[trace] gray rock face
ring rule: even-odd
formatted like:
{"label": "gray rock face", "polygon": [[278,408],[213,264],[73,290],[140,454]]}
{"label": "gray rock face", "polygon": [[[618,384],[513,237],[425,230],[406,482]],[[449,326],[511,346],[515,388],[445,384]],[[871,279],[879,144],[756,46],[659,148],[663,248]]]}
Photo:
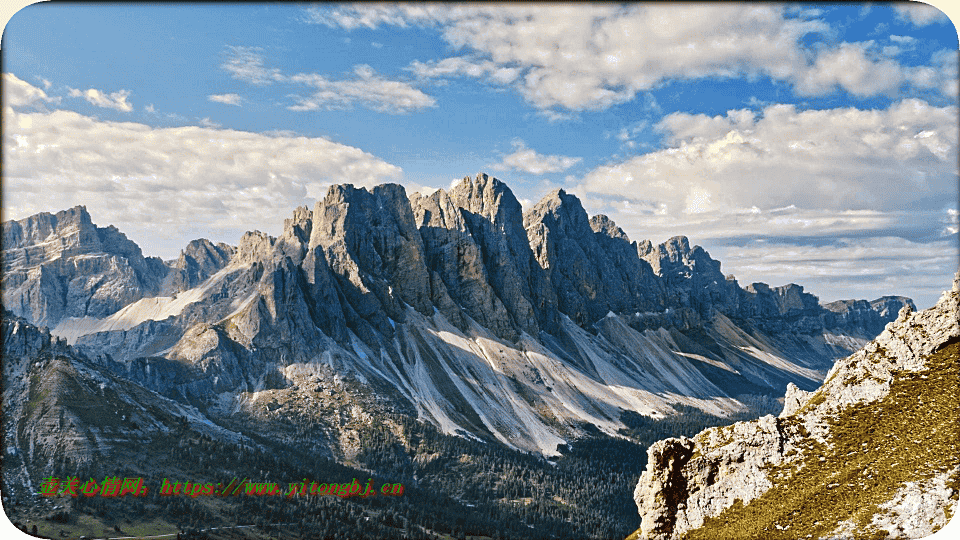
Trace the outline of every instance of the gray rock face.
{"label": "gray rock face", "polygon": [[638,244],[638,255],[649,263],[654,273],[661,278],[667,297],[666,305],[692,309],[705,319],[711,318],[715,309],[728,314],[736,311],[739,295],[739,287],[733,279],[728,280],[720,271],[720,262],[712,259],[707,252],[699,246],[690,247],[688,239],[681,235],[656,246],[647,241]]}
{"label": "gray rock face", "polygon": [[308,248],[322,247],[324,256],[348,305],[347,322],[365,340],[374,340],[371,329],[390,339],[393,335],[393,326],[389,320],[402,322],[406,319],[404,303],[424,314],[432,314],[431,281],[425,265],[423,243],[418,231],[410,204],[403,187],[394,183],[377,187],[370,191],[350,185],[331,187],[324,201],[318,202],[313,213],[313,225]]}
{"label": "gray rock face", "polygon": [[85,208],[80,206],[55,214],[42,213],[22,220],[3,222],[3,302],[8,309],[36,324],[52,326],[65,317],[103,317],[138,299],[157,293],[168,270],[159,258],[144,258],[139,247],[113,227],[100,228],[95,226]]}
{"label": "gray rock face", "polygon": [[591,325],[609,312],[660,310],[662,306],[656,280],[648,264],[636,257],[636,247],[617,226],[603,215],[596,220],[594,229],[578,199],[562,190],[555,190],[524,215],[524,224],[537,261],[549,279],[557,297],[559,310],[581,325]]}
{"label": "gray rock face", "polygon": [[419,231],[424,244],[427,267],[431,273],[432,301],[448,319],[462,329],[466,328],[463,312],[499,336],[512,341],[520,336],[508,311],[493,289],[480,246],[473,236],[459,208],[442,189],[427,197],[415,194],[410,198]]}
{"label": "gray rock face", "polygon": [[[852,479],[866,486],[854,492],[866,497],[878,485],[870,468],[886,459],[883,445],[911,443],[897,434],[878,443],[841,439],[833,433],[846,428],[832,422],[855,407],[873,406],[871,414],[889,414],[883,422],[917,422],[917,416],[942,417],[954,432],[936,436],[949,444],[956,444],[956,413],[924,402],[934,401],[933,395],[915,395],[901,387],[893,397],[894,380],[901,385],[947,377],[946,389],[956,390],[955,370],[956,366],[933,355],[960,341],[960,287],[955,280],[954,289],[944,293],[935,307],[916,314],[905,305],[897,318],[873,341],[858,352],[837,362],[827,375],[826,382],[815,392],[805,392],[788,384],[784,409],[778,418],[769,415],[758,420],[705,430],[693,438],[669,439],[655,443],[648,451],[649,462],[637,485],[634,496],[641,518],[642,538],[663,540],[678,538],[703,526],[706,519],[720,515],[739,501],[745,505],[772,489],[790,489],[793,475],[804,474],[804,490],[820,481],[827,492]],[[870,523],[894,537],[912,538],[927,535],[946,522],[944,508],[956,507],[956,495],[944,484],[960,472],[955,462],[939,473],[920,460],[921,469],[906,472],[905,477],[918,481],[903,484],[886,503],[880,504]],[[831,534],[845,538],[857,530],[852,517],[850,522],[834,523]],[[867,454],[866,470],[845,470],[846,462],[854,455]],[[837,455],[807,454],[845,447],[857,450]],[[802,309],[796,300],[781,302],[781,309]],[[916,439],[917,447],[903,450],[914,454],[929,446]],[[905,460],[903,456],[890,458],[893,466]],[[889,466],[881,466],[883,476],[889,475]],[[801,520],[816,520],[819,516],[802,516]],[[773,508],[766,515],[778,515]],[[816,476],[822,466],[823,478]]]}
{"label": "gray rock face", "polygon": [[535,259],[525,231],[521,206],[510,189],[500,181],[482,173],[471,179],[467,176],[449,192],[450,200],[461,209],[466,224],[481,250],[483,261],[489,273],[491,286],[508,311],[515,326],[533,336],[537,336],[540,330],[551,332],[556,330],[558,323],[556,310],[557,299],[545,273]]}

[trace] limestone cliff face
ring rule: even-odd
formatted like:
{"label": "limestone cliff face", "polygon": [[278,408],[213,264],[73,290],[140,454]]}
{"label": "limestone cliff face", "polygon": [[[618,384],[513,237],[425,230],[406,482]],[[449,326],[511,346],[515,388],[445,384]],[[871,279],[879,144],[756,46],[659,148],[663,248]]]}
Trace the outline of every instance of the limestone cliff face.
{"label": "limestone cliff face", "polygon": [[916,311],[916,307],[911,299],[900,296],[885,296],[869,302],[864,300],[844,300],[828,303],[823,306],[828,312],[824,314],[824,327],[828,329],[842,328],[845,333],[869,336],[876,335],[881,332],[891,316],[897,313],[905,306]]}
{"label": "limestone cliff face", "polygon": [[837,362],[818,391],[808,393],[788,385],[785,407],[779,417],[766,416],[758,420],[705,430],[693,438],[669,439],[651,445],[647,469],[640,478],[634,496],[642,519],[639,537],[660,540],[679,538],[740,538],[869,537],[883,530],[892,537],[916,538],[933,533],[956,511],[960,474],[960,413],[955,402],[960,366],[960,272],[951,291],[945,292],[934,308],[917,313],[905,305],[896,320],[862,350]]}
{"label": "limestone cliff face", "polygon": [[413,212],[403,187],[394,183],[376,187],[371,191],[349,185],[331,187],[325,199],[315,206],[309,248],[321,247],[325,258],[349,307],[348,322],[357,327],[365,341],[374,340],[371,330],[390,338],[394,335],[392,321],[405,321],[405,304],[424,314],[432,313],[430,278],[425,265],[423,241],[417,229]]}
{"label": "limestone cliff face", "polygon": [[[462,315],[468,315],[480,324],[506,339],[515,340],[519,335],[519,327],[494,289],[490,274],[485,263],[483,250],[468,226],[461,208],[457,206],[444,190],[438,190],[427,198],[414,193],[411,200],[419,231],[424,243],[427,260],[427,266],[431,273],[432,300],[441,312],[461,329],[466,329],[466,323]],[[523,296],[520,290],[500,291],[509,298],[519,298]],[[519,281],[514,281],[515,286],[519,289]]]}
{"label": "limestone cliff face", "polygon": [[537,262],[549,279],[557,298],[558,309],[580,325],[592,325],[609,312],[660,311],[663,307],[661,290],[648,264],[636,256],[636,248],[616,225],[603,215],[592,224],[579,200],[561,189],[550,193],[524,215],[524,225]]}

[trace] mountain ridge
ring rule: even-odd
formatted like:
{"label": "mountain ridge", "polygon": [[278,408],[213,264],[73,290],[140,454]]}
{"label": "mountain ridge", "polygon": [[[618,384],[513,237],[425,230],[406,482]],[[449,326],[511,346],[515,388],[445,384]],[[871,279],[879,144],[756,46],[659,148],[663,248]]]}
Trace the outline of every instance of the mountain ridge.
{"label": "mountain ridge", "polygon": [[[812,390],[835,359],[856,350],[882,315],[870,316],[873,304],[852,302],[845,318],[825,308],[799,286],[738,285],[706,251],[680,236],[656,246],[648,241],[633,242],[607,216],[588,217],[577,197],[558,189],[525,213],[507,185],[483,173],[427,196],[407,193],[401,185],[387,184],[370,189],[335,184],[312,209],[297,207],[278,238],[257,231],[245,233],[235,247],[201,239],[189,243],[176,261],[140,263],[139,249],[112,249],[111,243],[79,242],[80,251],[55,251],[45,259],[13,257],[4,278],[4,302],[16,315],[46,314],[30,322],[45,323],[80,351],[126,377],[172,398],[213,407],[215,394],[237,396],[298,385],[297,370],[322,362],[391,397],[393,404],[452,433],[462,432],[547,455],[556,454],[556,446],[586,433],[581,425],[593,425],[612,435],[625,427],[617,418],[628,409],[657,417],[674,414],[672,402],[720,415],[772,409],[788,382]],[[4,222],[5,255],[25,253],[42,242],[63,243],[51,218]],[[59,274],[45,281],[30,276],[88,259],[107,260],[133,277],[142,266],[139,292],[110,294],[125,286],[100,275]],[[185,367],[189,377],[148,375],[144,366],[166,366],[172,360]],[[101,230],[83,209],[69,214],[86,238]],[[87,309],[90,299],[108,298],[119,307],[111,313]]]}

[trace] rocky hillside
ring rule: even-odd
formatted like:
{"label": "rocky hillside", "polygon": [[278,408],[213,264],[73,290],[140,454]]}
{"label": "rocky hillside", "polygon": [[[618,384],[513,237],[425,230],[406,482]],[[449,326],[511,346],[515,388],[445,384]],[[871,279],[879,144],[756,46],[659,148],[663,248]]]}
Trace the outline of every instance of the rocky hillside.
{"label": "rocky hillside", "polygon": [[[945,292],[935,307],[918,313],[903,306],[897,319],[863,349],[836,363],[819,389],[809,393],[788,385],[785,407],[779,417],[766,416],[758,420],[705,430],[692,438],[670,438],[649,447],[647,466],[634,492],[642,523],[634,537],[650,539],[745,538],[919,538],[938,530],[956,513],[960,474],[960,409],[956,399],[960,377],[960,272],[951,291]],[[839,314],[851,315],[867,307],[853,303],[830,308]]]}

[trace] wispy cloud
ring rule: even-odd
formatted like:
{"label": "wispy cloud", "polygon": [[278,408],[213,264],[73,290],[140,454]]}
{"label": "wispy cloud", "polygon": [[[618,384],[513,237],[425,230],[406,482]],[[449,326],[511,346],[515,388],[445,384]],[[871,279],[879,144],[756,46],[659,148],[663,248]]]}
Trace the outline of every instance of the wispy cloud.
{"label": "wispy cloud", "polygon": [[59,97],[50,97],[42,90],[22,80],[10,73],[2,73],[3,103],[5,107],[23,107],[49,103],[54,104],[61,102]]}
{"label": "wispy cloud", "polygon": [[69,88],[68,95],[75,98],[82,98],[95,106],[117,110],[123,112],[131,112],[134,108],[127,100],[131,91],[122,90],[108,94],[100,90],[91,88],[85,91],[81,91],[77,89]]}
{"label": "wispy cloud", "polygon": [[241,106],[242,99],[240,95],[235,93],[231,93],[229,94],[219,94],[209,95],[208,98],[209,101],[230,105]]}
{"label": "wispy cloud", "polygon": [[512,142],[514,152],[503,157],[502,162],[491,167],[495,170],[507,170],[511,169],[535,175],[560,172],[566,170],[580,162],[583,158],[554,155],[544,155],[526,147],[523,141],[516,140]]}
{"label": "wispy cloud", "polygon": [[264,59],[261,48],[257,47],[229,46],[229,59],[220,66],[238,80],[260,86],[268,85],[283,78],[278,69],[274,68],[265,68]]}
{"label": "wispy cloud", "polygon": [[[230,47],[231,58],[221,66],[237,79],[259,86],[274,84],[301,85],[311,87],[315,90],[307,96],[293,95],[295,103],[287,108],[294,111],[306,111],[343,109],[360,106],[379,112],[390,114],[403,114],[437,105],[435,99],[405,81],[388,79],[378,74],[368,65],[362,64],[354,66],[353,77],[339,80],[316,73],[285,74],[279,69],[266,67],[262,49],[254,47]],[[210,100],[239,106],[240,97],[234,93],[220,96],[210,96]]]}
{"label": "wispy cloud", "polygon": [[405,82],[385,79],[379,75],[369,65],[356,65],[353,79],[333,80],[317,74],[299,74],[289,77],[290,82],[299,83],[316,89],[311,95],[304,97],[296,96],[297,103],[287,108],[296,111],[309,111],[323,109],[343,109],[358,105],[380,112],[391,114],[402,114],[435,106],[435,99]]}

